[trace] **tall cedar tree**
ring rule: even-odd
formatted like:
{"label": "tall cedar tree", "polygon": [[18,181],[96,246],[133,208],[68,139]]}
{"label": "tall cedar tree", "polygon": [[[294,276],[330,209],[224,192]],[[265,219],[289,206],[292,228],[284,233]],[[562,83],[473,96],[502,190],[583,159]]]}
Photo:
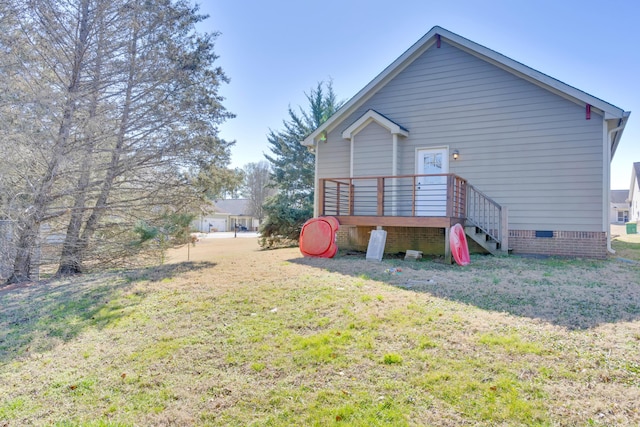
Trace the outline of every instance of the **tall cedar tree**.
{"label": "tall cedar tree", "polygon": [[316,88],[306,95],[309,105],[306,111],[300,107],[298,113],[291,108],[288,109],[289,119],[283,121],[284,129],[279,131],[270,131],[267,138],[272,155],[265,154],[266,159],[272,164],[272,179],[277,191],[276,195],[268,199],[263,208],[266,219],[260,229],[261,234],[260,243],[261,247],[269,247],[288,244],[298,241],[301,228],[305,221],[313,216],[314,184],[314,154],[301,144],[302,140],[323,123],[341,107],[342,103],[337,100],[331,83],[319,82]]}

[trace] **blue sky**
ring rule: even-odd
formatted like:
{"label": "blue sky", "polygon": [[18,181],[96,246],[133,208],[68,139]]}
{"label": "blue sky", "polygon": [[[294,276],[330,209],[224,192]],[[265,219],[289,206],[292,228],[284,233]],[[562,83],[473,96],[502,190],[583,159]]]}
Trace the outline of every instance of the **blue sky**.
{"label": "blue sky", "polygon": [[321,1],[202,0],[201,11],[211,16],[199,27],[200,31],[221,31],[216,43],[218,62],[232,81],[220,90],[225,99],[224,106],[238,116],[219,127],[223,139],[238,141],[232,150],[232,167],[241,167],[248,163],[261,161],[269,151],[266,135],[270,129],[281,129],[289,107],[307,106],[305,95],[319,82],[331,79],[339,99],[348,100],[436,24],[632,113],[612,165],[612,189],[629,188],[632,162],[640,162],[640,4],[637,0],[604,1],[582,0],[493,1],[489,0],[390,1],[332,0]]}

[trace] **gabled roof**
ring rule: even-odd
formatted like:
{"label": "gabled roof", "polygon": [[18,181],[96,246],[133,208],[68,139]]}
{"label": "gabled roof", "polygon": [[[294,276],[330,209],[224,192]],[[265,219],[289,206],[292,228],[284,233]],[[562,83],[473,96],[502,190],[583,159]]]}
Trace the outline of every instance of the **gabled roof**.
{"label": "gabled roof", "polygon": [[618,119],[616,126],[618,130],[612,134],[612,154],[614,153],[627,120],[630,113],[622,109],[564,83],[512,59],[440,27],[435,26],[361,90],[324,123],[320,126],[301,142],[304,146],[312,146],[316,144],[323,133],[331,131],[345,118],[351,114],[365,102],[433,45],[437,43],[445,42],[479,58],[491,63],[528,81],[579,104],[590,105],[592,109],[600,110],[606,119]]}
{"label": "gabled roof", "polygon": [[214,202],[215,208],[215,212],[218,213],[234,215],[239,216],[252,216],[250,212],[250,201],[247,199],[227,199],[223,200],[217,200]]}
{"label": "gabled roof", "polygon": [[372,109],[369,109],[342,133],[342,137],[346,139],[350,139],[371,123],[374,122],[388,130],[391,134],[396,135],[408,136],[409,134],[408,130],[383,115]]}
{"label": "gabled roof", "polygon": [[629,194],[629,190],[611,190],[611,194],[610,199],[611,203],[626,203],[628,199]]}
{"label": "gabled roof", "polygon": [[628,191],[629,196],[629,200],[632,200],[634,196],[635,184],[637,180],[640,187],[640,162],[636,162],[634,163],[633,163],[631,180],[629,192]]}

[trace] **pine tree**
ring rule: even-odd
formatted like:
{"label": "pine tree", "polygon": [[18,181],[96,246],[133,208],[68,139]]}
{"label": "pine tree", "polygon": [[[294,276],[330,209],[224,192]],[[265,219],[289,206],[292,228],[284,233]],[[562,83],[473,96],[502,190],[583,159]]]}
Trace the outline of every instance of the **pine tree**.
{"label": "pine tree", "polygon": [[314,154],[299,142],[328,119],[342,105],[337,100],[331,83],[320,82],[306,96],[309,103],[308,110],[300,108],[298,113],[290,107],[288,110],[289,118],[283,121],[284,129],[277,131],[270,130],[267,138],[272,155],[264,155],[272,165],[272,178],[278,193],[266,202],[263,209],[267,218],[260,228],[261,235],[260,244],[264,247],[286,244],[298,241],[300,230],[305,221],[313,216],[314,184]]}

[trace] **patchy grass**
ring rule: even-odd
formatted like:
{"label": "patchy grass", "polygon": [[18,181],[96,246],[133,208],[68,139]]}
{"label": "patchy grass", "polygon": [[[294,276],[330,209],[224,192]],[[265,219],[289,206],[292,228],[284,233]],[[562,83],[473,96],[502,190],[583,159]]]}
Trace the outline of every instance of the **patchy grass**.
{"label": "patchy grass", "polygon": [[[186,263],[186,253],[172,252],[173,262],[159,268],[105,274],[37,284],[0,293],[0,425],[115,426],[150,425],[390,426],[417,425],[640,425],[640,266],[614,261],[475,257],[466,269],[431,261],[404,262],[394,259],[377,264],[349,255],[330,260],[301,258],[297,249],[259,251],[255,239],[205,239],[190,251],[191,262]],[[391,266],[401,266],[401,273],[387,273]]]}
{"label": "patchy grass", "polygon": [[626,259],[632,260],[640,263],[640,234],[635,235],[628,235],[620,236],[616,238],[612,241],[612,247],[616,252],[616,256]]}

